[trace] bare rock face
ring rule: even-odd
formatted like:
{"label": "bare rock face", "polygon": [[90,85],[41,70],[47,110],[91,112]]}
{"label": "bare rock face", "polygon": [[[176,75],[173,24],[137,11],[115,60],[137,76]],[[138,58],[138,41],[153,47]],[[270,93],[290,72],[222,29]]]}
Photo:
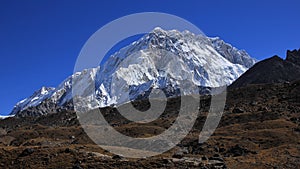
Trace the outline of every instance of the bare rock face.
{"label": "bare rock face", "polygon": [[300,49],[296,50],[294,50],[292,51],[288,50],[287,53],[287,55],[286,60],[295,64],[299,66],[300,66]]}
{"label": "bare rock face", "polygon": [[236,80],[231,86],[233,88],[242,87],[253,84],[265,84],[278,83],[291,82],[300,79],[300,50],[294,50],[292,51],[287,51],[287,55],[285,60],[277,56],[274,56],[270,58],[264,60],[257,63]]}
{"label": "bare rock face", "polygon": [[1,128],[0,129],[0,136],[3,136],[7,134],[7,131],[5,129]]}

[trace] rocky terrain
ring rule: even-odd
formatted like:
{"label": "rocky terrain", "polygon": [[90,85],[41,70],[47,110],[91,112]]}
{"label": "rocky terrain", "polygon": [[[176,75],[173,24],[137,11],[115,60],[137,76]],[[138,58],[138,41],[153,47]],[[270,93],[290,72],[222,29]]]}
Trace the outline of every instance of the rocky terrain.
{"label": "rocky terrain", "polygon": [[[231,89],[228,92],[225,111],[217,129],[207,142],[199,145],[198,141],[199,133],[205,121],[210,101],[210,96],[202,97],[200,113],[193,129],[183,141],[171,150],[158,156],[142,159],[130,159],[109,153],[96,145],[89,139],[80,126],[73,111],[63,111],[36,117],[25,117],[21,118],[11,117],[0,121],[0,168],[263,168],[298,168],[300,164],[300,81],[285,83],[250,85],[246,87]],[[124,120],[119,114],[115,108],[101,108],[101,112],[112,126],[121,133],[135,137],[147,137],[158,134],[171,126],[176,117],[180,98],[169,99],[166,111],[157,120],[142,125]],[[133,102],[137,109],[145,109],[149,104],[148,100]]]}
{"label": "rocky terrain", "polygon": [[285,60],[281,58],[278,56],[274,56],[272,57],[259,62],[252,67],[236,80],[231,86],[233,88],[245,86],[250,84],[281,83],[285,82],[289,82],[300,79],[300,48],[299,50],[287,51],[286,59]]}

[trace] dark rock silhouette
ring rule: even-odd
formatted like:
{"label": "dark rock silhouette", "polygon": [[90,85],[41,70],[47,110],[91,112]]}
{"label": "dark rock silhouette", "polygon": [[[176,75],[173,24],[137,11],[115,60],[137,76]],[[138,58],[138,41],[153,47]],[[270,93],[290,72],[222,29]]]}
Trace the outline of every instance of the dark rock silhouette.
{"label": "dark rock silhouette", "polygon": [[287,51],[287,56],[286,60],[284,60],[278,56],[274,56],[270,58],[264,60],[257,63],[247,71],[241,76],[233,83],[229,86],[232,88],[241,87],[253,84],[265,84],[278,83],[291,82],[300,79],[300,50],[296,50],[292,51]]}

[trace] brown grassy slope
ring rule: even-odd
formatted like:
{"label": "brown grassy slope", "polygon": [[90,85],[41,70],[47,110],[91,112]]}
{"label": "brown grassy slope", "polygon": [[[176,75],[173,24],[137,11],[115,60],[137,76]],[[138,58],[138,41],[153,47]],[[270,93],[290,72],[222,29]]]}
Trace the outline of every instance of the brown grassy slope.
{"label": "brown grassy slope", "polygon": [[[200,168],[204,166],[212,167],[225,166],[214,162],[216,158],[219,163],[223,160],[228,168],[298,168],[300,162],[300,82],[293,83],[260,85],[254,85],[229,91],[227,99],[225,112],[216,131],[208,141],[202,144],[198,144],[199,133],[205,121],[209,103],[209,98],[202,99],[202,110],[192,131],[177,147],[159,156],[145,159],[111,159],[113,155],[94,144],[86,135],[76,119],[74,112],[65,112],[47,115],[36,118],[11,118],[0,121],[0,168],[80,168],[116,168],[120,167],[129,168],[175,168]],[[114,108],[103,108],[102,112],[108,121],[120,132],[127,135],[137,137],[147,137],[158,134],[168,128],[176,118],[178,107],[181,99],[171,99],[166,112],[158,119],[148,124],[141,125],[122,118]],[[147,107],[147,102],[141,101],[135,103],[138,108]],[[190,160],[176,161],[177,158],[182,159],[187,158]]]}

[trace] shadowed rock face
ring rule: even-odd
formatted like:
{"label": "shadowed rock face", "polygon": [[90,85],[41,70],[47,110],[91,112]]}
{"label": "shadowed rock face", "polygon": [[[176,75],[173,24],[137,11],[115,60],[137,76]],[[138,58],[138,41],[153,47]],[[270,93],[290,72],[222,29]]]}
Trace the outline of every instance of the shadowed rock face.
{"label": "shadowed rock face", "polygon": [[287,53],[287,55],[286,60],[293,63],[298,65],[299,67],[300,65],[300,49],[296,50],[294,50],[292,51],[288,50]]}
{"label": "shadowed rock face", "polygon": [[233,83],[230,87],[233,88],[246,86],[250,84],[263,84],[276,83],[289,82],[294,81],[300,79],[300,50],[296,50],[292,51],[287,51],[287,56],[285,60],[277,56],[274,56],[268,59],[259,62],[247,71]]}

